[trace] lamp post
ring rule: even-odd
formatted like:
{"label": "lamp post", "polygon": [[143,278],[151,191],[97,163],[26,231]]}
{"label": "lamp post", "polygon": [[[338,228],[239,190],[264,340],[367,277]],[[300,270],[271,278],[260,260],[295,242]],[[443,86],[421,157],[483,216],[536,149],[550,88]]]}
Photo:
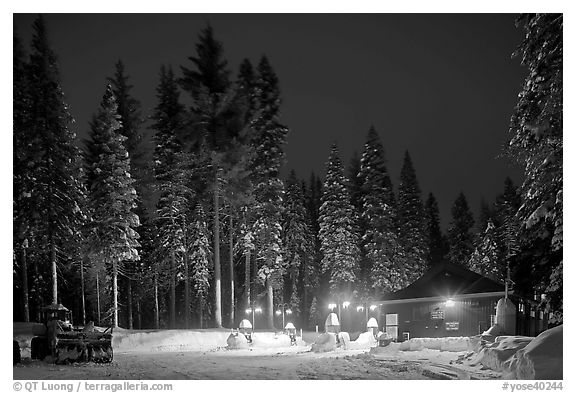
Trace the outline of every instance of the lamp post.
{"label": "lamp post", "polygon": [[255,332],[255,314],[257,313],[261,313],[262,311],[263,310],[259,307],[255,307],[257,308],[251,307],[253,308],[247,308],[245,311],[247,315],[252,314],[252,324],[253,332]]}
{"label": "lamp post", "polygon": [[292,310],[289,308],[285,308],[290,306],[289,305],[284,303],[280,305],[281,309],[277,310],[276,311],[276,315],[279,316],[281,315],[282,317],[282,330],[284,330],[285,326],[285,315],[290,315],[292,314]]}

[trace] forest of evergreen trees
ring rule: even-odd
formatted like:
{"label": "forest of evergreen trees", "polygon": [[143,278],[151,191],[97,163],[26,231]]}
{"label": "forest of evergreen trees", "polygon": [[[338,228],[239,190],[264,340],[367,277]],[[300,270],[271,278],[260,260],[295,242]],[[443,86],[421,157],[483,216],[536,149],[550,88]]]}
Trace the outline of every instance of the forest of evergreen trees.
{"label": "forest of evergreen trees", "polygon": [[428,268],[447,259],[504,283],[508,267],[517,292],[529,297],[542,293],[542,304],[562,320],[562,15],[525,15],[517,20],[527,35],[516,54],[530,71],[511,120],[508,154],[525,167],[525,182],[518,186],[504,177],[502,192],[495,201],[483,202],[476,220],[462,191],[453,203],[449,225],[445,234],[440,226],[438,205],[434,194],[422,195],[410,153],[406,151],[398,185],[392,184],[383,143],[375,127],[368,128],[363,151],[344,164],[335,143],[330,150],[324,179],[313,173],[280,175],[286,161],[284,150],[289,128],[280,120],[281,98],[278,78],[269,59],[264,56],[255,65],[244,59],[234,77],[224,56],[223,46],[209,25],[198,36],[195,52],[175,71],[169,64],[161,67],[153,113],[143,113],[138,100],[132,95],[128,72],[119,60],[108,84],[102,86],[100,107],[96,108],[85,140],[79,140],[61,87],[57,61],[49,43],[46,25],[41,16],[36,19],[29,55],[15,31],[13,62],[13,263],[14,321],[38,321],[41,307],[58,301],[72,310],[77,324],[87,322],[131,328],[171,328],[236,327],[248,307],[263,307],[262,323],[270,328],[281,325],[274,313],[279,306],[290,307],[299,328],[322,324],[328,302],[345,299],[362,305],[411,284]]}

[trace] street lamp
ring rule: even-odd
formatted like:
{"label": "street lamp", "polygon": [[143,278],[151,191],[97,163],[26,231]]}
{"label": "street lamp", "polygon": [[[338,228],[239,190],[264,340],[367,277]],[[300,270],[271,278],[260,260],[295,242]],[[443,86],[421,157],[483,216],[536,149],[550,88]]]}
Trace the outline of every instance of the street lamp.
{"label": "street lamp", "polygon": [[281,309],[276,310],[276,312],[275,312],[277,316],[282,316],[282,328],[284,331],[285,321],[285,314],[290,315],[292,314],[292,310],[288,308],[289,309],[284,308],[290,305],[288,304],[281,304]]}
{"label": "street lamp", "polygon": [[255,330],[255,314],[258,313],[262,313],[262,309],[259,307],[255,308],[247,308],[245,311],[247,315],[252,314],[252,328],[254,332]]}

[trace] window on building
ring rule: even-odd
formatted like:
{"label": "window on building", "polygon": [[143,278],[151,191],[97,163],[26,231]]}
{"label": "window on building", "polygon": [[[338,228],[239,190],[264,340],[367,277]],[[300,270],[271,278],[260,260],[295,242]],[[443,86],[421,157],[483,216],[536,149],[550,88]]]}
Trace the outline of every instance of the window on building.
{"label": "window on building", "polygon": [[398,314],[386,314],[386,333],[388,333],[393,339],[397,340],[398,338]]}

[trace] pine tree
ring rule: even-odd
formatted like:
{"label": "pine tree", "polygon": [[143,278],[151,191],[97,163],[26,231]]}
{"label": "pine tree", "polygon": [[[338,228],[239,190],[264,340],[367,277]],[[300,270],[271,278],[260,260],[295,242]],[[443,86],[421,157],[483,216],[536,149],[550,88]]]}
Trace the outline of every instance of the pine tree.
{"label": "pine tree", "polygon": [[468,263],[469,268],[478,273],[491,278],[497,281],[504,282],[506,275],[506,266],[501,246],[499,240],[497,230],[492,221],[489,219],[484,233],[478,245],[475,249]]}
{"label": "pine tree", "polygon": [[191,95],[193,102],[189,124],[192,131],[182,139],[197,156],[205,155],[204,159],[209,165],[210,172],[206,186],[211,192],[213,220],[213,231],[214,285],[215,305],[214,315],[216,327],[222,327],[221,271],[220,250],[220,212],[222,187],[221,183],[225,167],[231,165],[227,160],[227,154],[232,148],[233,139],[239,132],[238,127],[230,127],[229,121],[231,117],[228,69],[226,60],[224,60],[222,44],[215,39],[213,29],[209,25],[200,32],[199,42],[196,46],[196,56],[188,57],[194,66],[193,70],[182,66],[183,77],[179,80],[181,87]]}
{"label": "pine tree", "polygon": [[448,234],[449,248],[448,257],[451,262],[458,264],[466,265],[474,249],[474,235],[471,231],[474,225],[474,220],[471,212],[470,212],[466,198],[462,192],[461,192],[455,201],[452,208],[452,220],[448,229]]}
{"label": "pine tree", "polygon": [[321,320],[322,316],[320,312],[318,304],[317,299],[318,298],[314,297],[311,304],[310,309],[308,322],[308,326],[310,329],[314,328],[320,324],[321,324]]}
{"label": "pine tree", "polygon": [[379,296],[381,292],[388,293],[404,287],[408,284],[408,267],[397,234],[397,213],[391,181],[386,168],[384,150],[379,137],[375,129],[370,127],[361,160],[361,169],[359,175],[362,181],[362,219],[366,229],[362,239],[369,265],[364,269],[367,280],[376,291],[375,296]]}
{"label": "pine tree", "polygon": [[427,259],[432,267],[444,261],[447,251],[447,246],[440,227],[439,212],[437,201],[432,193],[430,193],[426,202],[424,215],[425,215],[426,230],[428,250]]}
{"label": "pine tree", "polygon": [[322,271],[329,272],[330,291],[333,296],[340,297],[346,294],[352,295],[353,285],[357,280],[359,251],[358,246],[358,237],[355,231],[355,223],[354,210],[350,202],[350,198],[347,187],[347,183],[337,146],[333,144],[326,166],[326,178],[324,184],[319,215],[321,250],[323,255],[322,262]]}
{"label": "pine tree", "polygon": [[136,99],[132,97],[131,92],[133,86],[128,83],[129,78],[126,74],[123,62],[120,59],[115,66],[115,73],[113,78],[107,78],[110,83],[118,105],[118,113],[121,118],[121,123],[120,133],[127,138],[124,144],[130,156],[132,162],[136,162],[141,158],[142,152],[140,145],[142,141],[142,136],[140,131],[143,121],[140,111],[140,103]]}
{"label": "pine tree", "polygon": [[209,238],[209,233],[205,215],[202,207],[199,203],[196,208],[191,230],[188,238],[191,243],[190,248],[191,254],[190,259],[192,274],[191,278],[197,299],[199,303],[200,318],[200,328],[203,328],[203,313],[210,285],[210,281],[212,273],[210,267],[211,252]]}
{"label": "pine tree", "polygon": [[283,184],[279,177],[279,172],[285,157],[283,146],[286,140],[287,128],[279,123],[280,90],[278,84],[278,79],[266,57],[262,57],[258,66],[257,95],[257,110],[258,114],[252,124],[254,135],[252,142],[254,156],[251,166],[254,177],[254,196],[255,200],[254,211],[255,220],[254,231],[257,256],[260,265],[258,273],[261,282],[265,285],[267,292],[267,319],[269,327],[273,327],[274,309],[273,291],[279,289],[282,285],[282,277],[284,273],[284,262],[282,256],[281,226],[282,200],[284,192]]}
{"label": "pine tree", "polygon": [[[286,181],[283,218],[283,236],[282,241],[284,249],[283,254],[286,261],[287,283],[284,294],[289,300],[292,310],[299,309],[303,311],[307,309],[309,302],[309,297],[312,290],[317,284],[317,278],[313,262],[314,238],[311,231],[302,188],[293,169]],[[297,294],[302,287],[302,298]]]}
{"label": "pine tree", "polygon": [[421,198],[421,194],[412,161],[408,151],[406,151],[403,166],[401,171],[400,182],[398,190],[398,198],[399,238],[404,249],[411,266],[409,277],[409,281],[414,281],[423,273],[427,266],[426,255],[426,241],[425,232],[424,210]]}
{"label": "pine tree", "polygon": [[99,109],[91,124],[91,150],[97,153],[98,160],[93,163],[89,169],[92,182],[90,190],[90,198],[94,236],[91,249],[91,256],[98,266],[105,267],[110,275],[111,279],[112,302],[111,313],[113,326],[118,326],[118,274],[124,274],[123,264],[127,261],[134,261],[139,259],[138,249],[138,234],[134,229],[139,226],[139,218],[133,211],[136,206],[137,195],[133,185],[134,181],[130,175],[130,158],[123,144],[127,138],[119,134],[120,124],[120,117],[117,112],[116,101],[110,85],[108,85]]}
{"label": "pine tree", "polygon": [[515,53],[528,69],[527,76],[512,118],[510,128],[511,139],[509,143],[509,153],[524,167],[525,179],[521,188],[523,203],[518,213],[521,223],[521,240],[525,250],[532,248],[531,257],[524,258],[524,263],[532,265],[526,269],[533,274],[533,288],[537,291],[546,293],[547,305],[557,318],[561,322],[563,301],[562,290],[563,220],[563,14],[527,14],[521,16],[516,23],[526,31],[525,39]]}
{"label": "pine tree", "polygon": [[[159,237],[159,247],[155,250],[161,259],[168,258],[170,275],[170,326],[174,329],[176,322],[176,287],[179,276],[187,283],[188,277],[181,277],[186,269],[185,254],[186,250],[185,241],[186,219],[189,210],[188,205],[192,192],[187,184],[189,175],[184,167],[188,156],[182,155],[182,147],[176,136],[177,132],[183,127],[184,108],[179,102],[179,95],[175,78],[172,70],[162,67],[160,75],[160,82],[157,92],[158,103],[153,116],[155,133],[154,168],[157,189],[159,193],[156,215],[156,226]],[[186,304],[186,319],[189,311],[189,294],[185,292]]]}
{"label": "pine tree", "polygon": [[489,221],[493,219],[494,213],[491,208],[489,204],[482,198],[480,204],[480,210],[477,228],[479,232],[479,233],[483,234],[486,229],[488,222]]}
{"label": "pine tree", "polygon": [[[28,254],[30,230],[31,212],[27,205],[29,197],[23,190],[31,188],[32,180],[29,175],[26,164],[28,160],[27,153],[27,144],[30,137],[27,133],[26,125],[29,117],[29,103],[25,56],[19,37],[14,31],[13,46],[13,216],[14,220],[13,233],[14,272],[19,272],[15,275],[14,286],[22,290],[18,293],[13,293],[16,300],[21,294],[22,304],[22,315],[24,322],[30,322],[30,311],[28,281]],[[17,310],[15,309],[15,319]]]}
{"label": "pine tree", "polygon": [[[27,161],[24,173],[19,173],[22,181],[18,186],[22,195],[26,197],[25,207],[33,214],[27,217],[25,225],[28,229],[28,243],[34,251],[35,269],[32,289],[35,293],[38,310],[41,302],[48,298],[44,292],[43,276],[51,276],[51,301],[56,304],[59,300],[58,291],[58,270],[67,271],[73,259],[78,255],[82,237],[82,228],[85,216],[82,210],[83,191],[82,182],[81,155],[76,143],[76,135],[69,128],[73,120],[64,101],[64,96],[60,84],[58,67],[56,57],[49,45],[44,21],[41,15],[35,21],[30,60],[25,69],[27,78],[27,113],[23,120],[26,131],[15,139],[21,148],[25,145],[26,153],[16,155]],[[47,267],[44,261],[50,261]]]}

